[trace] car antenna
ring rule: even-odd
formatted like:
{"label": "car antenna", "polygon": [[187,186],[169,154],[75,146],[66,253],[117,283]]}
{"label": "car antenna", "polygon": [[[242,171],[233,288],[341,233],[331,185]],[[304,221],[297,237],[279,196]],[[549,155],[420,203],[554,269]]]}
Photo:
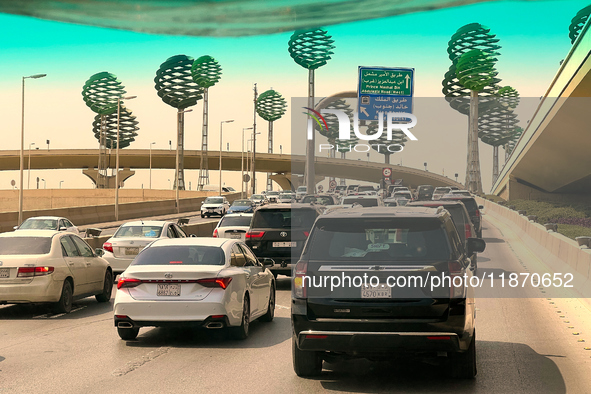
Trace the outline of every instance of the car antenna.
{"label": "car antenna", "polygon": [[144,224],[143,219],[140,218],[140,221],[143,226]]}

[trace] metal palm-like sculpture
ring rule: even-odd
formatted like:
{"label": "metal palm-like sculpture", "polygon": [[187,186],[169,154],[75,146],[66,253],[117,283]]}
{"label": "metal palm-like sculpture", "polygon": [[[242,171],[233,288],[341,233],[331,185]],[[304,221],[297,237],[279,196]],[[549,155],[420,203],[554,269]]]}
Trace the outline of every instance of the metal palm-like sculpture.
{"label": "metal palm-like sculpture", "polygon": [[518,121],[517,116],[514,111],[519,103],[519,94],[515,89],[509,86],[505,86],[498,91],[498,100],[499,104],[491,111],[480,116],[479,119],[479,137],[485,143],[493,147],[493,184],[498,177],[499,171],[499,162],[498,157],[499,147],[505,145],[513,139]]}
{"label": "metal palm-like sculpture", "polygon": [[[256,110],[259,116],[269,122],[268,141],[268,153],[273,153],[273,122],[281,118],[285,114],[287,105],[285,98],[279,93],[271,89],[264,92],[258,96],[256,103]],[[267,190],[272,190],[272,185],[271,174],[267,172],[267,184],[266,186]]]}
{"label": "metal palm-like sculpture", "polygon": [[490,97],[481,112],[486,113],[497,105],[494,97],[497,86],[500,81],[494,68],[500,46],[495,35],[490,33],[490,28],[477,23],[471,23],[458,29],[449,41],[447,51],[452,64],[445,76],[443,82],[443,92],[452,107],[462,113],[469,115],[468,154],[465,188],[477,193],[482,193],[478,145],[478,127],[479,95]]}
{"label": "metal palm-like sculpture", "polygon": [[107,116],[115,114],[116,119],[117,106],[120,99],[126,92],[124,87],[114,74],[106,72],[101,72],[91,76],[86,82],[83,87],[82,93],[83,99],[88,107],[95,113],[100,120],[99,131],[98,135],[99,145],[98,175],[96,180],[97,188],[108,188],[108,178],[107,171],[108,167],[107,156],[107,151],[108,147],[106,142]]}
{"label": "metal palm-like sculpture", "polygon": [[506,144],[504,148],[505,150],[505,163],[507,162],[515,147],[517,143],[521,137],[523,133],[524,129],[520,127],[516,127],[513,133],[513,136],[510,141]]}
{"label": "metal palm-like sculpture", "polygon": [[203,89],[195,83],[192,77],[191,70],[194,59],[185,55],[177,55],[169,58],[163,63],[157,71],[154,80],[158,96],[167,104],[177,109],[177,153],[175,183],[175,188],[181,190],[185,190],[184,165],[184,110],[189,107],[196,105],[198,101],[202,98]]}
{"label": "metal palm-like sculpture", "polygon": [[[93,130],[95,138],[99,141],[102,135],[104,135],[106,148],[111,149],[117,149],[117,113],[107,115],[104,123],[101,115],[96,115],[93,122]],[[137,126],[139,122],[136,119],[131,110],[122,105],[120,109],[119,141],[120,145],[120,149],[127,147],[133,142],[138,134],[139,127]],[[101,128],[105,126],[104,130]]]}
{"label": "metal palm-like sculpture", "polygon": [[[334,41],[327,31],[319,29],[298,30],[294,32],[289,41],[288,48],[290,55],[296,63],[304,68],[308,69],[308,108],[314,108],[314,71],[327,63],[333,53],[334,45]],[[305,175],[305,182],[308,188],[309,193],[315,193],[315,170],[314,166],[315,146],[315,137],[313,132],[311,138],[307,141]],[[308,115],[308,123],[312,122],[312,118]]]}
{"label": "metal palm-like sculpture", "polygon": [[209,184],[208,153],[208,89],[216,84],[221,79],[221,67],[217,61],[209,55],[205,55],[200,57],[194,61],[191,70],[191,74],[194,82],[203,89],[203,114],[202,137],[202,141],[200,161],[200,167],[198,185],[199,189],[202,189],[204,185]]}
{"label": "metal palm-like sculpture", "polygon": [[[402,150],[404,146],[407,141],[406,135],[400,130],[392,130],[392,139],[388,139],[385,130],[384,130],[381,136],[371,142],[371,147],[379,153],[384,155],[385,159],[385,164],[390,164],[390,156]],[[378,130],[378,122],[370,122],[367,128],[366,134],[370,135],[375,134]],[[401,146],[397,148],[392,147],[390,150],[389,147],[396,144]]]}
{"label": "metal palm-like sculpture", "polygon": [[571,43],[574,43],[578,37],[582,29],[588,20],[591,13],[591,5],[590,5],[578,11],[571,21],[569,28],[569,38],[571,39]]}

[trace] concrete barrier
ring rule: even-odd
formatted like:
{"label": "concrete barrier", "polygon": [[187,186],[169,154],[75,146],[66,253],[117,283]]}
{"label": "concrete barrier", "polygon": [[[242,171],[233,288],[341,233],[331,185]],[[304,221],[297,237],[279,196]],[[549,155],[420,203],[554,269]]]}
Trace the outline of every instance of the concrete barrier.
{"label": "concrete barrier", "polygon": [[[30,217],[43,216],[57,216],[66,217],[77,226],[115,221],[114,204],[100,205],[76,207],[51,209],[33,210],[23,212],[23,220]],[[150,201],[127,203],[119,203],[119,220],[126,220],[165,215],[176,214],[175,200],[160,200],[158,201]],[[18,225],[18,212],[4,212],[0,214],[0,232],[12,231],[14,226]],[[195,198],[179,199],[180,212],[195,212],[200,210],[201,204],[206,197],[199,197]],[[240,198],[240,193],[226,193],[225,196],[230,202]]]}
{"label": "concrete barrier", "polygon": [[576,241],[556,232],[549,232],[543,225],[529,221],[527,217],[520,215],[515,211],[488,200],[477,198],[480,204],[484,205],[486,214],[490,215],[511,226],[516,233],[531,250],[541,259],[553,267],[555,272],[573,271],[583,276],[583,279],[587,281],[591,280],[591,249],[582,249]]}

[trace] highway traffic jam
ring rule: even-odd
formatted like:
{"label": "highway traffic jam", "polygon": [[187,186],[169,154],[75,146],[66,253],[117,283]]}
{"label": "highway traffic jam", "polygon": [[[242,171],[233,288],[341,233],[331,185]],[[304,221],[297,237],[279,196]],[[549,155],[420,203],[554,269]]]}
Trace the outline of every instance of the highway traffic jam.
{"label": "highway traffic jam", "polygon": [[[357,357],[381,360],[402,355],[445,358],[444,369],[455,378],[472,378],[476,376],[475,306],[473,290],[467,286],[449,285],[428,290],[425,286],[396,288],[386,284],[386,277],[394,273],[400,278],[410,274],[476,275],[477,253],[484,251],[480,208],[469,192],[447,187],[419,186],[415,191],[403,186],[392,186],[387,190],[376,190],[371,185],[349,185],[324,194],[306,194],[305,187],[295,191],[269,191],[230,203],[224,196],[207,197],[202,205],[200,217],[220,216],[211,238],[188,236],[181,225],[171,221],[136,220],[125,223],[99,248],[93,250],[84,239],[79,229],[66,218],[48,217],[29,218],[13,231],[0,234],[0,304],[45,303],[56,313],[69,314],[76,300],[94,296],[99,303],[111,302],[114,280],[116,287],[113,305],[113,320],[117,334],[124,341],[142,340],[138,336],[143,327],[182,327],[199,330],[220,330],[233,339],[244,340],[249,336],[249,326],[253,321],[270,322],[274,319],[278,275],[291,277],[292,356],[294,372],[301,377],[317,376],[322,372],[324,359]],[[328,273],[335,275],[362,276],[373,273],[371,281],[336,289],[317,285],[314,276]]]}

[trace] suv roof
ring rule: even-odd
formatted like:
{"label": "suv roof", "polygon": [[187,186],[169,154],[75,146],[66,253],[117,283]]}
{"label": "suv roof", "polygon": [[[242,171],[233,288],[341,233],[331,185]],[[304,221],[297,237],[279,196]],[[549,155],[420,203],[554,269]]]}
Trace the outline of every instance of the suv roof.
{"label": "suv roof", "polygon": [[298,203],[282,203],[284,204],[280,204],[266,205],[258,208],[257,211],[275,210],[296,209],[307,209],[316,210],[320,212],[322,211],[314,205],[310,204]]}
{"label": "suv roof", "polygon": [[402,206],[400,207],[375,207],[355,208],[334,210],[323,215],[324,217],[337,218],[368,217],[366,216],[381,217],[393,217],[432,218],[440,218],[450,214],[443,209],[436,209],[425,207],[410,207]]}

